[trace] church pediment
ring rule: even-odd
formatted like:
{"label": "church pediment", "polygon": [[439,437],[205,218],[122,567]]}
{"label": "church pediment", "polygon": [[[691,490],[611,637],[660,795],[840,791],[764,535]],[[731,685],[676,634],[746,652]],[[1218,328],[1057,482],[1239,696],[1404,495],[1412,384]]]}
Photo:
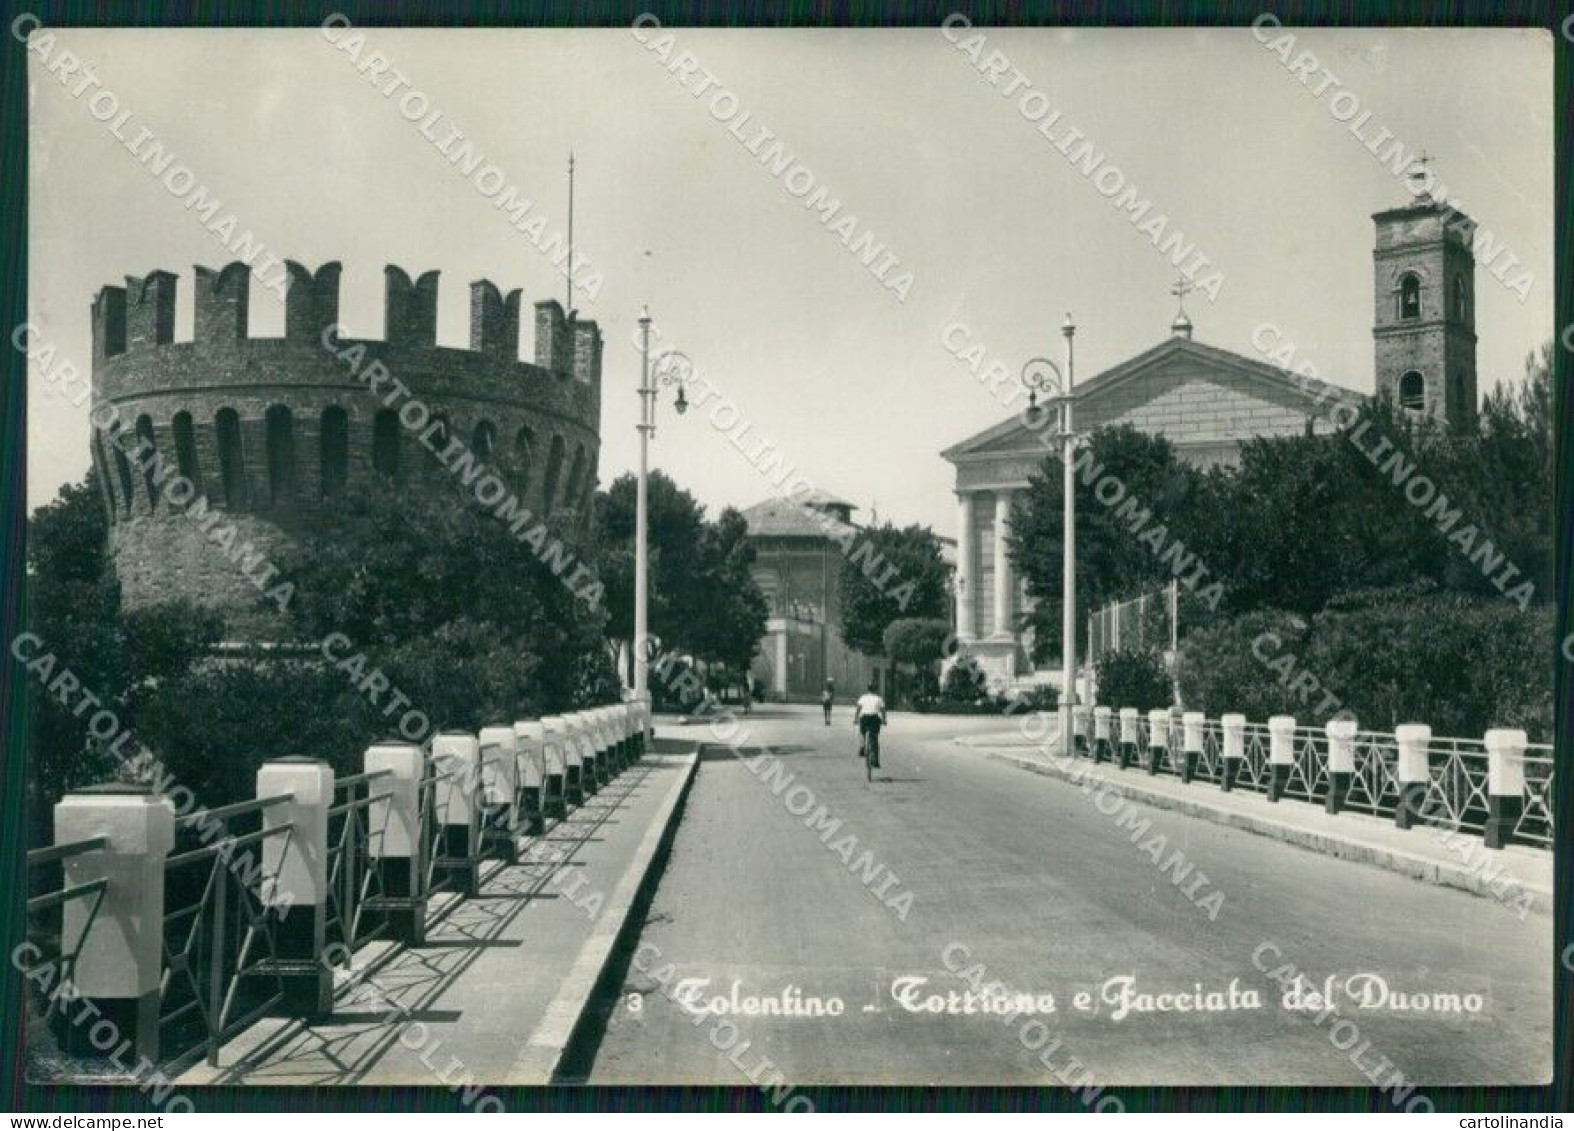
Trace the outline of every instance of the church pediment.
{"label": "church pediment", "polygon": [[[1078,431],[1129,424],[1145,432],[1166,435],[1184,456],[1208,463],[1252,436],[1294,434],[1304,431],[1309,418],[1323,418],[1336,399],[1362,400],[1359,394],[1314,382],[1306,383],[1269,364],[1183,338],[1173,338],[1090,379],[1078,389],[1076,420]],[[1014,481],[1023,466],[1035,466],[1049,450],[1040,436],[1015,416],[941,453],[981,485]],[[1318,391],[1329,387],[1335,395],[1319,400]]]}

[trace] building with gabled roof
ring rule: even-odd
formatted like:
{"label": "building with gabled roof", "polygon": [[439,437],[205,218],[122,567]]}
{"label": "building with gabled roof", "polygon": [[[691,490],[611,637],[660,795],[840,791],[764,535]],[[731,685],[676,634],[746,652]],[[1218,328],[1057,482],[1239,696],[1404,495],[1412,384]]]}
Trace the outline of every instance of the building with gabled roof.
{"label": "building with gabled roof", "polygon": [[[1365,395],[1290,372],[1259,357],[1246,356],[1192,339],[1193,325],[1182,308],[1165,339],[1091,378],[1075,383],[1075,425],[1079,433],[1128,424],[1143,432],[1167,436],[1181,459],[1201,467],[1237,461],[1241,442],[1256,437],[1333,432],[1330,414],[1337,404],[1364,404]],[[1476,416],[1474,277],[1470,219],[1422,193],[1404,206],[1374,213],[1373,292],[1376,389],[1403,408],[1459,428],[1473,427]],[[1006,553],[1014,497],[1058,446],[1052,420],[1047,426],[1040,416],[1019,414],[945,449],[941,455],[955,467],[958,542],[955,617],[958,635],[998,682],[1011,682],[1031,671],[1031,641],[1023,638],[1030,605]]]}

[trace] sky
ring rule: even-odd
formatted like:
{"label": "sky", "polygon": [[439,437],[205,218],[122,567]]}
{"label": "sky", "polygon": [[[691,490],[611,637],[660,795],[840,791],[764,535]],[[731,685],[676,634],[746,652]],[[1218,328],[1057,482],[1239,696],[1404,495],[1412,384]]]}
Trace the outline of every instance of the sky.
{"label": "sky", "polygon": [[[1036,90],[1077,129],[1209,260],[1195,281],[1219,273],[1216,298],[1197,290],[1186,299],[1197,340],[1254,357],[1253,329],[1271,322],[1326,379],[1359,391],[1373,390],[1371,213],[1407,202],[1408,190],[1250,30],[984,30],[1026,80],[1009,99],[940,31],[678,31],[670,58],[687,49],[716,84],[697,99],[651,47],[627,31],[369,30],[361,59],[378,50],[560,230],[566,222],[566,154],[576,154],[575,241],[599,292],[575,300],[605,333],[600,478],[604,485],[638,463],[636,318],[648,302],[663,345],[682,349],[708,384],[812,483],[888,520],[954,533],[953,469],[937,453],[1011,415],[942,341],[977,343],[1014,373],[1035,354],[1061,358],[1061,317],[1074,315],[1079,382],[1159,342],[1175,313],[1176,266],[1021,114],[1021,93]],[[77,98],[34,57],[30,93],[30,316],[35,338],[86,371],[92,354],[88,304],[101,285],[162,268],[181,275],[176,340],[191,336],[191,269],[235,256],[94,117],[90,99],[102,89],[160,139],[273,254],[307,263],[343,262],[341,319],[352,336],[382,336],[382,266],[441,271],[438,343],[467,345],[469,282],[483,277],[524,291],[524,304],[564,295],[563,277],[526,237],[319,31],[69,30],[58,37],[102,83]],[[1371,118],[1412,150],[1426,149],[1437,178],[1521,260],[1532,281],[1523,299],[1477,268],[1480,392],[1522,373],[1525,354],[1553,335],[1552,50],[1545,32],[1467,30],[1292,31]],[[755,504],[773,490],[705,410],[678,417],[664,400],[650,459],[711,509]],[[51,392],[38,358],[29,371],[29,508],[87,471],[87,408]],[[897,258],[883,282],[714,115],[732,113],[724,88],[750,116],[745,139],[767,126],[865,232]],[[281,299],[253,280],[252,335],[283,334]]]}

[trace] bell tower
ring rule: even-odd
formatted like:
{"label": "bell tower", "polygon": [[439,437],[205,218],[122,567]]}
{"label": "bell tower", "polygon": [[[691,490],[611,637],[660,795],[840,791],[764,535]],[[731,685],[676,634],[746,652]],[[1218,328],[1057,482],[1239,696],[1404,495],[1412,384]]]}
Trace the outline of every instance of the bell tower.
{"label": "bell tower", "polygon": [[[1410,204],[1374,214],[1374,326],[1376,389],[1405,409],[1427,414],[1460,430],[1474,429],[1477,412],[1477,392],[1473,236],[1475,224],[1469,217],[1436,201],[1426,191],[1416,191]],[[1424,165],[1411,174],[1413,181],[1427,179]]]}

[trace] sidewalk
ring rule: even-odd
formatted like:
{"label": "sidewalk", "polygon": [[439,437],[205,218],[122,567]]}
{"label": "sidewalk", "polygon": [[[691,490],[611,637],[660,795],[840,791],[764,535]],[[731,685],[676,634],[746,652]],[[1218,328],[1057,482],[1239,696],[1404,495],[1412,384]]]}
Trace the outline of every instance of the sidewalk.
{"label": "sidewalk", "polygon": [[519,863],[489,862],[476,897],[433,899],[426,946],[412,949],[371,942],[356,953],[357,988],[343,971],[335,995],[342,1009],[320,1022],[266,1018],[224,1047],[217,1069],[201,1063],[180,1077],[179,1084],[311,1085],[519,1085],[550,1084],[675,821],[699,760],[692,744],[658,740],[653,751],[540,837],[521,838]]}
{"label": "sidewalk", "polygon": [[957,744],[979,750],[988,757],[1028,771],[1300,846],[1310,851],[1394,871],[1431,884],[1455,888],[1550,915],[1552,911],[1553,857],[1551,852],[1518,845],[1499,850],[1486,849],[1479,833],[1462,830],[1457,834],[1419,826],[1400,831],[1390,819],[1351,811],[1330,816],[1321,805],[1290,799],[1274,803],[1253,789],[1224,792],[1216,783],[1197,781],[1187,784],[1167,773],[1150,776],[1141,768],[1118,769],[1114,764],[1080,758],[1069,764],[1057,754],[1058,742],[1051,738],[1049,754],[1018,734],[1007,736],[971,736]]}

